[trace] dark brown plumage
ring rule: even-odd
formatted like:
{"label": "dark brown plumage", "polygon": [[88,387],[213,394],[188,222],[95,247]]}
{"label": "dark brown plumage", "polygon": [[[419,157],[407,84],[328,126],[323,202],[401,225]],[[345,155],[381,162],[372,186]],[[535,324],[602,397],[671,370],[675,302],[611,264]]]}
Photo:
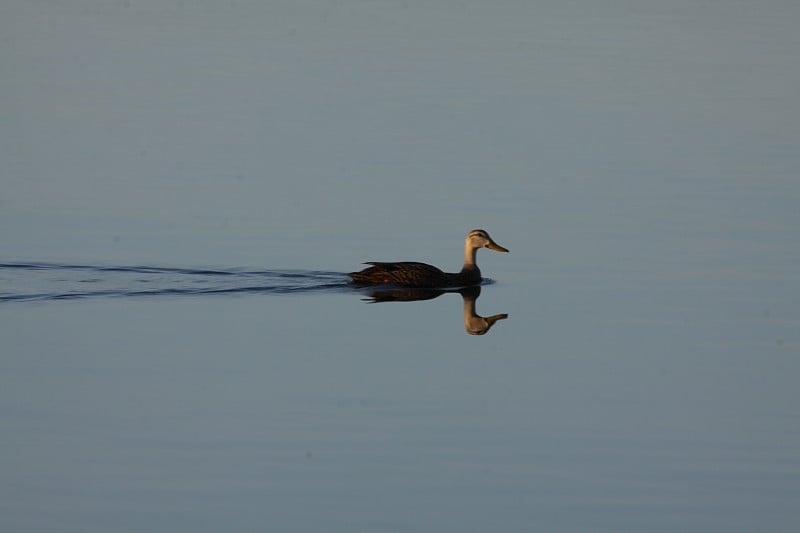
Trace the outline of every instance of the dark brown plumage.
{"label": "dark brown plumage", "polygon": [[481,275],[477,267],[457,273],[446,273],[431,265],[418,262],[368,262],[364,264],[374,265],[361,271],[348,274],[356,285],[372,285],[389,284],[406,287],[431,288],[440,288],[464,286],[480,283]]}

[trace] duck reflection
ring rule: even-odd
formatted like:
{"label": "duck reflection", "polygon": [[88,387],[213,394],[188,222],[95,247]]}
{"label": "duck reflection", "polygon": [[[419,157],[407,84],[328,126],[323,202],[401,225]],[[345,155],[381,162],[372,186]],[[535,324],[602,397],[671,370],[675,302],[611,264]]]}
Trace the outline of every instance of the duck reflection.
{"label": "duck reflection", "polygon": [[416,288],[372,288],[365,293],[370,297],[366,299],[369,303],[412,301],[430,300],[447,293],[457,292],[462,296],[464,325],[467,333],[473,335],[482,335],[488,332],[496,322],[508,318],[508,314],[504,313],[486,317],[476,314],[476,301],[481,293],[481,287],[476,285],[455,290]]}

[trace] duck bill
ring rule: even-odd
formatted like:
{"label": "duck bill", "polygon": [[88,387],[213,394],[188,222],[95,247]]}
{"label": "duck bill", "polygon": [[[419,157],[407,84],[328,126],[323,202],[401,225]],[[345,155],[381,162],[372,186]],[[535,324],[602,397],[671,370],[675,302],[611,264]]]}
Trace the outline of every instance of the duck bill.
{"label": "duck bill", "polygon": [[484,317],[490,328],[496,322],[500,320],[507,319],[509,315],[505,313],[503,314],[499,314],[488,317]]}
{"label": "duck bill", "polygon": [[499,245],[492,241],[487,245],[489,249],[500,252],[509,252],[509,250]]}

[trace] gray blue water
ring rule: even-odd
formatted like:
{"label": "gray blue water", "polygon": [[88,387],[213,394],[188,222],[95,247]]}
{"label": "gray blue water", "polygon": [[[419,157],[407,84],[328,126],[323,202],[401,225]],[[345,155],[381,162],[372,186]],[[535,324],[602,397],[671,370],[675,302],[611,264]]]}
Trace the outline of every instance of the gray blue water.
{"label": "gray blue water", "polygon": [[0,302],[25,301],[42,301],[102,297],[178,296],[224,294],[254,294],[320,292],[330,290],[342,290],[349,287],[349,278],[343,273],[312,271],[281,271],[249,270],[238,268],[223,270],[176,268],[145,266],[99,266],[41,263],[21,264],[0,264],[0,279],[8,292],[0,291]]}

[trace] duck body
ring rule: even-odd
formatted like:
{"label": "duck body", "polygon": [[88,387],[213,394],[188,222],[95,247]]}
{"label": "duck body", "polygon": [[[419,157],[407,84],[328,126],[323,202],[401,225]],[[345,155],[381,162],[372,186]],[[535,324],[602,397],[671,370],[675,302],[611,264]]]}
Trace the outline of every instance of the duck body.
{"label": "duck body", "polygon": [[477,249],[485,247],[497,251],[508,252],[507,249],[495,243],[484,230],[473,230],[467,236],[465,242],[464,263],[460,273],[447,273],[429,264],[418,262],[367,262],[371,266],[361,271],[348,273],[354,284],[361,286],[390,285],[401,287],[428,288],[442,288],[463,287],[480,284],[482,280],[481,273],[475,261]]}
{"label": "duck body", "polygon": [[389,284],[402,287],[431,288],[437,288],[460,287],[479,284],[482,280],[480,271],[477,267],[457,273],[447,273],[434,266],[419,262],[367,262],[372,266],[361,271],[348,274],[355,284],[367,286]]}

